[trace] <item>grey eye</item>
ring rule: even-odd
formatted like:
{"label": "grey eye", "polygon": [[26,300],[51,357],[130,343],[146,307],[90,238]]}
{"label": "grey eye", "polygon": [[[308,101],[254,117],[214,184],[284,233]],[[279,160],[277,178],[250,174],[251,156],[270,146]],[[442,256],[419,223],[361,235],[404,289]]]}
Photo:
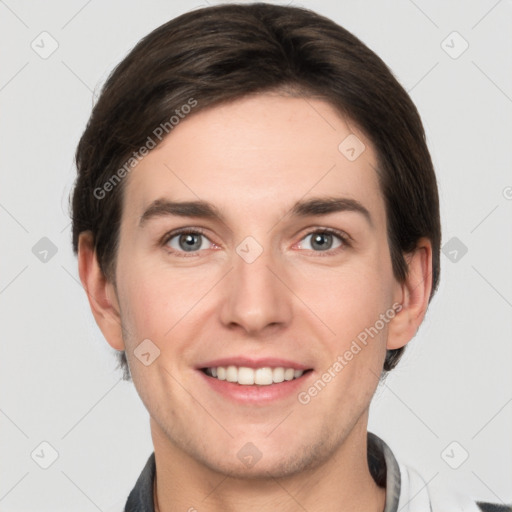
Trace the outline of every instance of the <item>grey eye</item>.
{"label": "grey eye", "polygon": [[[313,233],[308,234],[303,240],[312,239],[309,243],[310,247],[301,247],[309,250],[324,251],[341,246],[341,241],[340,237],[336,235],[331,233],[318,231]],[[339,243],[333,248],[334,239],[339,239]]]}
{"label": "grey eye", "polygon": [[209,248],[204,246],[204,241],[207,240],[203,234],[194,232],[190,232],[188,233],[182,233],[172,236],[167,243],[172,249],[179,251],[189,252],[193,252],[199,250]]}

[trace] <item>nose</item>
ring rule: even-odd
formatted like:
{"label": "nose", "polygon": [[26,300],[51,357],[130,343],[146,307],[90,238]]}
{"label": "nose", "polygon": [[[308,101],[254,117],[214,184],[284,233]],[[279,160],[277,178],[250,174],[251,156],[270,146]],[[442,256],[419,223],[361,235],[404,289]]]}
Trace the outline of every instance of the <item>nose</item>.
{"label": "nose", "polygon": [[224,291],[223,301],[220,311],[221,320],[224,325],[232,329],[237,327],[241,328],[248,334],[255,335],[269,329],[274,329],[278,326],[285,327],[289,324],[293,315],[292,293],[286,284],[288,280],[282,264],[270,249],[264,249],[258,257],[253,261],[249,258],[243,257],[235,252],[233,256],[233,268],[226,277],[227,281]]}

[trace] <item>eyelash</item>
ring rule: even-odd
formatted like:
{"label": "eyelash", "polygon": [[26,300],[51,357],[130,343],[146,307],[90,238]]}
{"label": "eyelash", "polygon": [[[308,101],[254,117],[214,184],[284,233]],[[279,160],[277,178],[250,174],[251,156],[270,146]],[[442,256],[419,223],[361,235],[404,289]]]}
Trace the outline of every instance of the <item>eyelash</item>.
{"label": "eyelash", "polygon": [[[316,253],[320,256],[330,256],[338,254],[341,251],[352,246],[350,241],[350,237],[344,232],[331,228],[315,228],[307,233],[300,239],[302,240],[308,236],[314,234],[331,234],[337,236],[342,243],[342,246],[335,249],[330,249],[326,251],[311,251]],[[180,228],[165,234],[160,243],[164,248],[168,242],[173,238],[179,235],[186,234],[198,234],[203,236],[209,240],[204,230],[200,228],[185,228]],[[193,257],[201,251],[193,251],[188,253],[184,251],[178,251],[171,249],[168,253],[181,257]]]}

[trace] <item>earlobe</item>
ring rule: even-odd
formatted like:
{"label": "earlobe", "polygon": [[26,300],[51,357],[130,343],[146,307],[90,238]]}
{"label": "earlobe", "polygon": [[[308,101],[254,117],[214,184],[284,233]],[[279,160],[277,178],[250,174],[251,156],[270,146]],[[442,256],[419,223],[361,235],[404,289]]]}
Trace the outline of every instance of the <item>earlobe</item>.
{"label": "earlobe", "polygon": [[403,347],[414,337],[422,322],[428,306],[432,285],[432,249],[430,240],[423,238],[418,241],[416,249],[405,256],[408,268],[407,277],[403,283],[397,283],[397,302],[401,304],[400,310],[389,324],[387,349],[397,349]]}
{"label": "earlobe", "polygon": [[118,304],[114,286],[104,275],[99,266],[95,249],[93,236],[90,231],[80,233],[78,247],[78,260],[79,274],[83,287],[86,291],[91,310],[98,325],[108,343],[116,350],[124,350],[124,342],[122,336],[122,330]]}

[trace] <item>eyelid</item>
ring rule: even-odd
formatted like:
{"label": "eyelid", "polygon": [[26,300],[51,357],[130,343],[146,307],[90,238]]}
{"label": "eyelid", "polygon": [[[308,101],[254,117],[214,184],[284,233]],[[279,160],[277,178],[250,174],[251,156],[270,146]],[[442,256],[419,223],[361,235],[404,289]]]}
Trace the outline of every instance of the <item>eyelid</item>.
{"label": "eyelid", "polygon": [[[333,235],[338,237],[342,243],[342,246],[335,249],[331,249],[324,251],[316,251],[308,250],[309,252],[313,252],[322,255],[322,253],[328,255],[337,254],[339,251],[352,246],[352,237],[345,232],[337,229],[319,226],[308,228],[307,232],[303,235],[301,237],[298,243],[308,236],[318,233],[324,233]],[[193,227],[187,227],[177,228],[165,234],[160,240],[159,244],[164,246],[173,238],[181,234],[200,234],[210,241],[214,245],[219,246],[210,239],[203,228],[191,226]],[[177,254],[181,256],[198,254],[203,251],[193,251],[189,252],[185,251],[177,251],[173,249],[168,251],[172,254]]]}
{"label": "eyelid", "polygon": [[[166,233],[159,241],[159,245],[166,246],[170,240],[179,235],[184,234],[199,234],[205,237],[210,243],[214,245],[218,245],[210,239],[206,232],[203,228],[195,227],[183,227],[181,228],[177,228],[173,230]],[[193,251],[189,252],[185,251],[177,251],[174,249],[168,248],[171,254],[177,254],[181,256],[186,255],[192,255],[200,253],[202,251]]]}
{"label": "eyelid", "polygon": [[340,239],[342,246],[335,249],[331,249],[324,251],[317,251],[307,250],[316,253],[320,255],[331,255],[336,254],[340,251],[352,246],[353,238],[345,232],[338,229],[318,226],[316,227],[308,228],[308,230],[300,239],[299,243],[306,237],[317,233],[334,235]]}

